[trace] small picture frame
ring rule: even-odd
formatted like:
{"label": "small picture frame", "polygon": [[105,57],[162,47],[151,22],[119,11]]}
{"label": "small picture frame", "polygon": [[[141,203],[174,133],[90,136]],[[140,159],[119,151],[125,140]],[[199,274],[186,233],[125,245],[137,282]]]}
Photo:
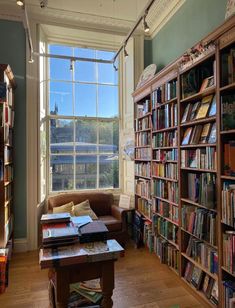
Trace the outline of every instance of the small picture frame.
{"label": "small picture frame", "polygon": [[130,209],[131,207],[131,197],[130,195],[120,194],[119,205],[119,207],[126,209]]}

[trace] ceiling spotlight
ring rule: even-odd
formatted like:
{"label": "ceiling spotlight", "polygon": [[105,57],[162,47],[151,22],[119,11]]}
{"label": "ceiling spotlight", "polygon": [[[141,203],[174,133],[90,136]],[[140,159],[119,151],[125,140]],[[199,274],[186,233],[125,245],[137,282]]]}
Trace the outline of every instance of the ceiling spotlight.
{"label": "ceiling spotlight", "polygon": [[40,0],[42,1],[39,0],[40,4],[40,5],[41,8],[45,8],[48,4],[48,0]]}
{"label": "ceiling spotlight", "polygon": [[145,18],[147,17],[145,15],[143,19],[144,32],[147,33],[151,30],[150,29],[147,23]]}
{"label": "ceiling spotlight", "polygon": [[28,63],[32,64],[33,62],[34,64],[34,58],[33,60],[32,55],[28,61]]}
{"label": "ceiling spotlight", "polygon": [[22,0],[17,0],[16,3],[17,5],[23,7],[24,5],[24,1]]}
{"label": "ceiling spotlight", "polygon": [[123,49],[124,47],[124,55],[126,59],[128,56],[129,56],[126,50],[126,45],[124,45]]}

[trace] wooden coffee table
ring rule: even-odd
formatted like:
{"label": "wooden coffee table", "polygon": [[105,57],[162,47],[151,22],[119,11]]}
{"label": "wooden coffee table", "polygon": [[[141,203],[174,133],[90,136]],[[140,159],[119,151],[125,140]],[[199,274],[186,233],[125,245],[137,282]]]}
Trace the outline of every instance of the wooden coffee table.
{"label": "wooden coffee table", "polygon": [[116,240],[108,240],[107,243],[99,242],[84,244],[77,244],[69,246],[60,247],[56,249],[40,249],[39,262],[42,269],[53,269],[55,273],[55,291],[56,307],[58,308],[67,307],[70,290],[69,287],[70,283],[89,280],[97,278],[101,278],[101,285],[103,297],[101,304],[101,307],[105,308],[109,308],[113,306],[112,296],[114,287],[114,262],[123,254],[124,250],[118,243]]}

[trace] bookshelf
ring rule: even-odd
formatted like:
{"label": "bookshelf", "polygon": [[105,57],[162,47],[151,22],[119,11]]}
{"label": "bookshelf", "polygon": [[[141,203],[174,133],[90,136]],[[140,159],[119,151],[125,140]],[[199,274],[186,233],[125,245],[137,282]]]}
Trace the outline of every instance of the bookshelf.
{"label": "bookshelf", "polygon": [[[169,266],[203,302],[212,307],[228,308],[235,303],[235,264],[234,260],[235,250],[235,94],[235,18],[234,16],[200,42],[204,52],[196,54],[189,60],[185,61],[185,55],[177,59],[161,71],[151,80],[133,93],[134,106],[136,146],[135,151],[135,179],[136,183],[135,202],[139,217],[143,218],[143,241],[150,251],[155,253],[161,261]],[[145,107],[136,106],[148,104],[145,114],[137,113]],[[135,124],[145,118],[144,124]],[[141,135],[142,130],[148,134]],[[196,50],[198,44],[191,49]]]}
{"label": "bookshelf", "polygon": [[1,114],[0,123],[0,241],[1,255],[0,270],[1,274],[0,293],[4,292],[6,286],[5,279],[7,282],[7,274],[6,263],[10,260],[13,243],[13,138],[14,116],[14,90],[16,87],[14,76],[9,65],[0,64],[0,116]]}

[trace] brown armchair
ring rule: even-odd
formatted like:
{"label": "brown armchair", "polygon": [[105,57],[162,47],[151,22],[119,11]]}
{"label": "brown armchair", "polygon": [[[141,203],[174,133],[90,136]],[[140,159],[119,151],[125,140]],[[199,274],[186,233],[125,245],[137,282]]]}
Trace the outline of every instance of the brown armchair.
{"label": "brown armchair", "polygon": [[114,201],[112,193],[98,192],[76,192],[74,193],[64,193],[58,194],[54,196],[50,196],[47,201],[47,207],[49,213],[53,211],[53,207],[57,207],[70,202],[73,201],[74,205],[82,202],[88,199],[90,203],[92,209],[98,217],[99,220],[103,221],[109,230],[108,239],[115,239],[123,246],[125,246],[127,235],[127,226],[126,211],[118,206],[114,205]]}

